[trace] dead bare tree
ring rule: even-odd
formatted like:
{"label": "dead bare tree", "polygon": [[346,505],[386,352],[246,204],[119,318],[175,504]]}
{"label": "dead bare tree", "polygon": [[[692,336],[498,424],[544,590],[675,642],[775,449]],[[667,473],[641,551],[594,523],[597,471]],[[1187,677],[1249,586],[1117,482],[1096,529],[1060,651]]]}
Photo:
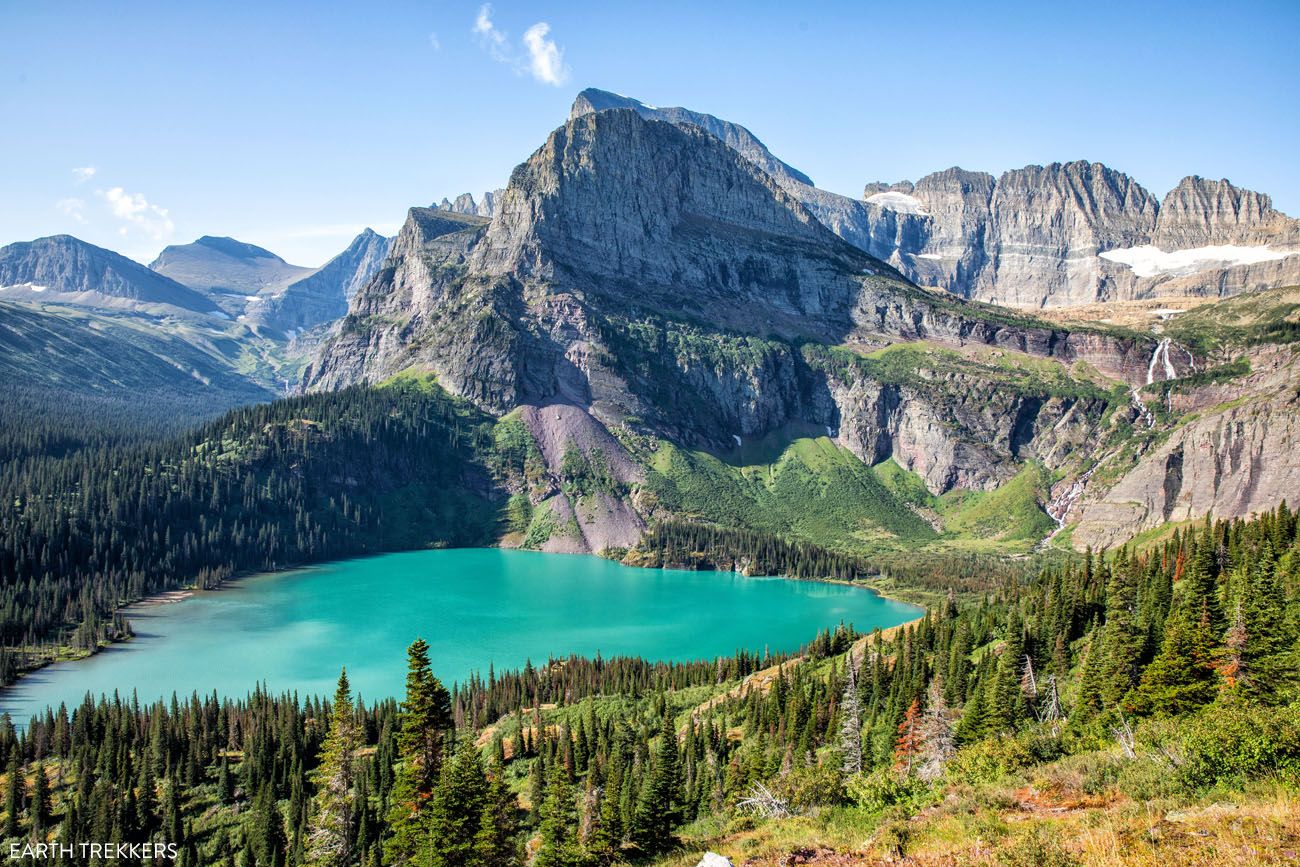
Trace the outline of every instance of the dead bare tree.
{"label": "dead bare tree", "polygon": [[1112,732],[1127,758],[1136,760],[1137,756],[1135,746],[1135,735],[1127,719],[1119,712],[1120,723],[1111,727]]}
{"label": "dead bare tree", "polygon": [[762,818],[786,818],[794,814],[788,802],[778,797],[763,783],[755,783],[750,789],[747,797],[738,801],[737,805],[740,809]]}
{"label": "dead bare tree", "polygon": [[1023,672],[1021,682],[1021,689],[1023,694],[1032,700],[1038,698],[1038,687],[1031,657],[1026,653],[1023,662]]}
{"label": "dead bare tree", "polygon": [[1054,674],[1049,674],[1045,682],[1044,697],[1036,709],[1036,714],[1039,721],[1050,726],[1053,737],[1059,737],[1060,730],[1064,715]]}
{"label": "dead bare tree", "polygon": [[859,774],[862,770],[862,712],[857,680],[857,664],[854,653],[851,648],[846,657],[846,684],[841,700],[841,749],[843,756],[843,771],[848,774]]}
{"label": "dead bare tree", "polygon": [[953,729],[953,716],[943,696],[942,678],[937,674],[931,682],[927,692],[926,707],[921,724],[923,742],[921,764],[917,772],[918,777],[925,782],[932,782],[942,776],[947,762],[956,751]]}

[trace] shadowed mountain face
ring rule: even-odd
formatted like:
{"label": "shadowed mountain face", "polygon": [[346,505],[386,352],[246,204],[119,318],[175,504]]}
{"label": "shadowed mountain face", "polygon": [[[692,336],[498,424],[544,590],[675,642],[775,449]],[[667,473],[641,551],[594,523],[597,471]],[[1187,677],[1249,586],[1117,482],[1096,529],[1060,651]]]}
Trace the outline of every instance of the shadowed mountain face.
{"label": "shadowed mountain face", "polygon": [[291,284],[275,294],[259,298],[259,303],[248,308],[247,317],[250,323],[270,327],[282,333],[289,333],[326,324],[344,315],[351,299],[379,270],[388,254],[392,241],[367,228],[351,242],[345,250],[310,275]]}
{"label": "shadowed mountain face", "polygon": [[196,313],[218,313],[220,308],[203,295],[118,254],[66,235],[61,235],[5,246],[0,251],[0,300],[25,300],[58,301],[102,308],[127,309],[163,306]]}

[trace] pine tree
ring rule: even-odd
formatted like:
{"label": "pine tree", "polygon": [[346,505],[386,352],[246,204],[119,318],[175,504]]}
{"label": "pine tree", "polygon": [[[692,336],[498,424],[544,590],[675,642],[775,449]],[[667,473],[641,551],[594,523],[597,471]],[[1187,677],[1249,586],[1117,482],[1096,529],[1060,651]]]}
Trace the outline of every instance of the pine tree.
{"label": "pine tree", "polygon": [[5,819],[3,829],[3,837],[8,838],[18,837],[19,832],[19,813],[22,808],[23,782],[22,777],[22,768],[18,761],[16,749],[11,752],[6,772],[6,781],[4,805],[5,813]]}
{"label": "pine tree", "polygon": [[546,794],[540,810],[541,820],[539,828],[540,845],[533,863],[535,867],[584,867],[586,856],[578,842],[578,816],[575,793],[562,766],[557,763],[552,769],[551,776],[546,787]]}
{"label": "pine tree", "polygon": [[234,801],[234,786],[233,779],[230,773],[228,760],[223,756],[219,772],[218,783],[218,797],[220,802],[224,805],[231,805]]}
{"label": "pine tree", "polygon": [[430,867],[470,867],[480,862],[476,853],[476,840],[482,825],[488,786],[478,751],[470,739],[466,739],[444,765],[427,811],[427,840],[425,844],[430,855]]}
{"label": "pine tree", "polygon": [[38,838],[43,836],[49,827],[53,815],[52,796],[48,778],[43,761],[37,761],[33,768],[33,785],[31,799],[29,805],[29,812],[31,819],[32,831]]}
{"label": "pine tree", "polygon": [[269,782],[263,784],[253,801],[252,810],[245,828],[246,856],[252,856],[259,867],[281,867],[285,864],[286,842],[283,819],[276,804],[272,787]]}
{"label": "pine tree", "polygon": [[857,664],[854,653],[850,651],[846,656],[846,682],[840,705],[842,717],[841,732],[841,752],[843,756],[843,770],[848,774],[857,774],[862,772],[863,767],[862,744],[862,711],[857,679]]}
{"label": "pine tree", "polygon": [[665,711],[659,739],[649,777],[642,789],[635,813],[631,834],[632,839],[645,853],[656,854],[669,848],[675,841],[673,831],[681,816],[679,760],[676,736],[670,715]]}
{"label": "pine tree", "polygon": [[321,747],[319,764],[313,776],[317,791],[308,839],[308,859],[310,863],[330,867],[351,867],[355,862],[354,840],[358,812],[355,800],[355,756],[360,743],[360,735],[357,729],[349,682],[344,668],[340,676],[332,705],[329,730]]}
{"label": "pine tree", "polygon": [[385,846],[389,860],[398,862],[421,851],[426,836],[425,815],[441,773],[445,734],[453,725],[448,692],[432,672],[428,655],[428,643],[418,638],[408,649],[408,669],[406,681],[406,696],[401,706],[399,717],[400,727],[396,740],[400,759],[392,794],[392,806],[389,818],[391,837]]}
{"label": "pine tree", "polygon": [[488,867],[507,867],[518,862],[518,799],[510,787],[502,765],[495,763],[488,776],[488,782],[474,848],[482,863]]}
{"label": "pine tree", "polygon": [[[1143,673],[1140,684],[1128,703],[1135,712],[1165,715],[1175,715],[1190,712],[1212,701],[1215,697],[1217,677],[1208,608],[1202,600],[1186,600],[1168,617],[1160,651]],[[1194,608],[1197,601],[1201,601],[1199,617]]]}

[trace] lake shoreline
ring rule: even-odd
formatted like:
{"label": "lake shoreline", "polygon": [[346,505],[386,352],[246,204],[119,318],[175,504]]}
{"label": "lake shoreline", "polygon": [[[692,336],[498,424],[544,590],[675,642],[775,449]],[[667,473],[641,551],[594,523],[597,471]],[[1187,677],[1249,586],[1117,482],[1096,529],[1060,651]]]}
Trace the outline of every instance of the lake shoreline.
{"label": "lake shoreline", "polygon": [[[213,587],[201,588],[194,586],[156,592],[122,604],[115,610],[115,614],[127,618],[129,624],[131,614],[146,615],[149,611],[181,604],[190,600],[236,587],[247,579],[259,576],[281,575],[328,565],[356,562],[398,554],[411,554],[434,550],[463,551],[485,550],[512,551],[523,550],[506,546],[495,545],[458,548],[442,547],[368,553],[329,561],[283,565],[271,570],[244,571],[229,576]],[[644,566],[624,563],[595,554],[575,553],[570,556],[609,562],[629,568],[652,570],[660,572],[674,571],[731,575],[743,578],[765,579],[835,585],[868,591],[875,597],[884,601],[905,605],[918,609],[917,616],[904,623],[889,627],[891,631],[917,622],[925,616],[926,608],[913,602],[888,595],[863,581],[831,578],[816,578],[776,575],[753,576],[731,570],[707,569],[683,569],[670,566]],[[38,663],[20,668],[13,683],[0,686],[0,698],[22,682],[30,675],[56,664],[83,662],[113,648],[131,644],[135,637],[133,631],[113,640],[99,643],[93,650],[81,650],[76,653],[44,655]],[[554,558],[556,553],[539,551],[535,553]],[[648,662],[662,661],[646,658]]]}

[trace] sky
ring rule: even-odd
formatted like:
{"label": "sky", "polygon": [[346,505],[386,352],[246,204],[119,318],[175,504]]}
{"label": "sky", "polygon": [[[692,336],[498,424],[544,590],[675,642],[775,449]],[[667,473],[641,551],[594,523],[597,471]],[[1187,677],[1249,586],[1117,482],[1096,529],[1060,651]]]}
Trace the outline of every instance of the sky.
{"label": "sky", "polygon": [[510,172],[563,123],[576,92],[591,85],[660,105],[682,105],[746,125],[781,158],[827,189],[859,197],[866,181],[910,179],[954,165],[997,173],[1029,164],[1088,159],[1125,171],[1159,197],[1188,173],[1220,178],[1273,195],[1276,208],[1300,216],[1300,2],[895,2],[525,2],[184,2],[77,2],[0,0],[0,244],[66,232],[147,263],[167,244],[224,234],[269,248],[294,264],[321,265],[366,226],[393,235],[411,206],[504,186]]}

